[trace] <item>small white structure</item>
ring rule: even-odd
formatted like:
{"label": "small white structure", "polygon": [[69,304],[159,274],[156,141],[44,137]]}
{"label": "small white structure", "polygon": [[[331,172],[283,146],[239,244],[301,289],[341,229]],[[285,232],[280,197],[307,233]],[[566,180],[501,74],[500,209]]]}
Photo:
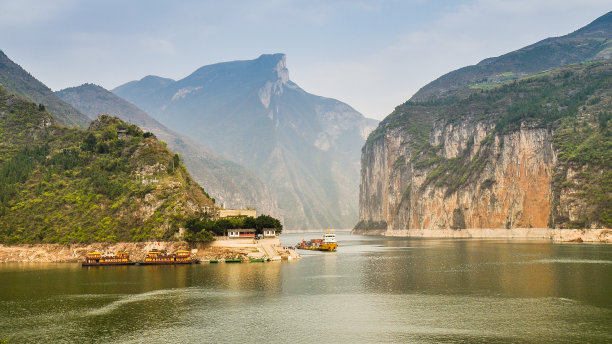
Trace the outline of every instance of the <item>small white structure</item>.
{"label": "small white structure", "polygon": [[264,228],[263,231],[263,235],[265,238],[272,237],[276,237],[276,232],[274,228]]}
{"label": "small white structure", "polygon": [[255,237],[255,229],[232,229],[228,230],[228,237],[231,238],[251,238],[251,239]]}

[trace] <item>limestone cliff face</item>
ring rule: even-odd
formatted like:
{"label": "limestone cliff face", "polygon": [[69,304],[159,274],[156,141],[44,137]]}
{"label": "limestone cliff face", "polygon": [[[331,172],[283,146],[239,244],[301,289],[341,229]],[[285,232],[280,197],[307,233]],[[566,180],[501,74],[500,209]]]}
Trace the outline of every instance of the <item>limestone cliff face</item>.
{"label": "limestone cliff face", "polygon": [[[557,157],[553,148],[551,129],[521,127],[518,131],[504,135],[492,134],[494,126],[483,122],[468,121],[453,124],[437,121],[434,125],[429,138],[430,145],[439,147],[439,154],[446,159],[454,159],[463,153],[471,161],[481,158],[487,160],[481,172],[464,187],[454,190],[449,186],[426,183],[426,177],[433,172],[433,168],[419,169],[415,164],[409,134],[400,129],[390,130],[381,138],[364,147],[362,155],[362,171],[360,193],[360,220],[372,223],[386,223],[388,230],[401,229],[431,229],[544,227],[548,225],[551,203],[551,182]],[[484,147],[481,142],[491,134],[491,142]]]}
{"label": "limestone cliff face", "polygon": [[389,232],[410,229],[437,230],[480,228],[491,229],[532,228],[610,228],[612,224],[612,115],[612,60],[595,63],[569,66],[483,90],[472,88],[468,96],[460,96],[431,101],[409,101],[399,106],[370,134],[362,151],[360,198],[360,222],[355,226],[356,230],[385,230]]}

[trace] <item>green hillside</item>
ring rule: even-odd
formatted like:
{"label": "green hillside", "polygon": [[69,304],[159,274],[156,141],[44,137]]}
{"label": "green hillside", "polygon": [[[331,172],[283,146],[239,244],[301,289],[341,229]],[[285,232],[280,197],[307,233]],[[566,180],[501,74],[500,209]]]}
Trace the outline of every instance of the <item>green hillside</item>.
{"label": "green hillside", "polygon": [[87,130],[59,126],[43,106],[23,100],[0,87],[0,243],[54,243],[161,240],[173,238],[187,218],[206,212],[214,205],[201,188],[186,171],[179,156],[171,152],[154,136],[116,118],[104,115],[93,121]]}

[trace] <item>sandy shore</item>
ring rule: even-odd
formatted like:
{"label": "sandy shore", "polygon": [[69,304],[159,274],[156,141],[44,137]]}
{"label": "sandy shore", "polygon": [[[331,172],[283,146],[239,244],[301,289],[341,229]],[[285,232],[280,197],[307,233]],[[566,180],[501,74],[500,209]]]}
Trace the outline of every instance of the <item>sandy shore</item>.
{"label": "sandy shore", "polygon": [[472,229],[461,229],[457,230],[447,229],[420,229],[398,230],[353,230],[352,234],[409,237],[436,238],[505,238],[528,239],[548,239],[557,242],[580,242],[603,243],[612,243],[612,229],[561,229],[539,228],[488,229],[486,228],[476,228]]}
{"label": "sandy shore", "polygon": [[74,244],[70,245],[50,244],[0,246],[0,262],[82,262],[86,253],[95,251],[109,254],[121,251],[129,251],[133,260],[142,260],[148,251],[154,248],[165,249],[171,252],[179,250],[191,250],[193,257],[202,260],[234,258],[240,258],[245,259],[267,257],[274,260],[283,260],[300,259],[299,255],[293,250],[286,250],[281,247],[279,239],[267,239],[256,241],[249,239],[238,239],[234,240],[221,240],[205,245],[191,245],[185,242],[149,242]]}

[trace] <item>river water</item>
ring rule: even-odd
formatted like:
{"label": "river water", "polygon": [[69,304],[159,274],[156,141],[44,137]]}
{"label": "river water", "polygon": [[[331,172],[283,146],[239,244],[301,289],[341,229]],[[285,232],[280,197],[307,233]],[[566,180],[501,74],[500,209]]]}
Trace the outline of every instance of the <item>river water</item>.
{"label": "river water", "polygon": [[[76,264],[0,264],[0,339],[8,338],[10,343],[240,343],[245,342],[264,343],[372,343],[377,342],[410,343],[612,343],[612,245],[555,244],[545,241],[421,239],[354,236],[339,232],[340,247],[337,253],[300,251],[304,259],[292,262],[225,264],[205,264],[190,266],[138,266],[83,268]],[[286,245],[293,245],[302,238],[303,234],[283,234],[280,240]],[[310,233],[303,236],[310,238],[319,235]]]}

